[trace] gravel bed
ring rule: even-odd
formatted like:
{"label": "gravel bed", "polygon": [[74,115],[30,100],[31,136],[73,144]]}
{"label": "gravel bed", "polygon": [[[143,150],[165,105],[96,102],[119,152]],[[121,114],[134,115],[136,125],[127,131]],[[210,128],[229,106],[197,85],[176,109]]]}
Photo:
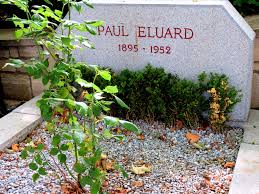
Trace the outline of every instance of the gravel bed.
{"label": "gravel bed", "polygon": [[[242,140],[243,130],[239,128],[229,129],[225,134],[217,133],[213,133],[210,129],[204,130],[189,130],[187,129],[173,130],[166,128],[160,123],[149,124],[142,121],[135,122],[143,131],[143,136],[137,136],[131,133],[127,134],[123,143],[112,139],[101,142],[103,148],[109,159],[116,159],[127,171],[129,176],[126,180],[122,175],[115,171],[110,172],[104,185],[104,189],[110,193],[181,193],[185,194],[194,193],[228,193],[229,188],[232,178],[233,172],[233,168],[224,168],[225,162],[235,162],[239,147]],[[61,187],[55,171],[48,169],[49,175],[41,178],[34,184],[30,176],[34,173],[28,169],[28,161],[19,158],[19,152],[14,152],[11,150],[6,150],[6,152],[0,153],[0,193],[18,193],[16,194],[31,193],[61,193]],[[44,129],[44,123],[32,133],[30,138],[35,142],[40,140],[46,145],[50,143],[50,136]],[[145,165],[152,166],[152,171],[143,175],[136,175],[131,172],[132,166]],[[198,149],[189,143],[186,137],[187,132],[200,135],[199,144],[203,149]],[[19,144],[23,147],[28,139]]]}

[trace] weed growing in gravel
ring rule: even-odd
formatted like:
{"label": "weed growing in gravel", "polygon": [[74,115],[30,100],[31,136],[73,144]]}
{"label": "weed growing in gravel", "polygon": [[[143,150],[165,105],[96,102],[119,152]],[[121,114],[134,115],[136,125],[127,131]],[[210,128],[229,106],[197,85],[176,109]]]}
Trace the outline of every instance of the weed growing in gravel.
{"label": "weed growing in gravel", "polygon": [[[79,12],[83,12],[82,3],[91,8],[93,7],[87,0],[83,0],[79,2],[75,0],[63,0],[61,10],[51,10],[52,4],[47,0],[45,0],[50,6],[33,6],[32,10],[29,10],[28,1],[20,0],[1,0],[0,3],[15,5],[22,11],[26,13],[28,19],[22,19],[16,16],[9,19],[19,28],[15,33],[17,38],[28,37],[33,38],[39,47],[39,58],[26,62],[16,59],[11,59],[8,65],[19,68],[25,68],[27,72],[36,79],[42,79],[42,83],[48,88],[44,92],[41,98],[37,103],[41,111],[42,117],[48,122],[47,128],[52,135],[52,141],[51,145],[45,145],[41,143],[37,145],[32,143],[22,151],[21,157],[26,158],[30,154],[33,158],[28,167],[35,172],[32,177],[35,182],[41,176],[47,175],[46,167],[48,166],[58,173],[63,180],[73,186],[78,193],[84,193],[86,184],[90,186],[90,192],[94,194],[99,192],[107,170],[100,163],[106,156],[102,154],[102,149],[99,145],[99,141],[104,138],[113,138],[121,140],[124,136],[115,135],[110,131],[111,127],[117,126],[121,126],[126,129],[138,133],[139,129],[135,125],[130,122],[106,115],[110,110],[110,105],[114,102],[105,98],[107,96],[114,98],[117,103],[124,108],[129,108],[116,94],[118,90],[117,86],[113,85],[106,85],[101,88],[94,82],[98,79],[102,79],[110,82],[111,78],[111,73],[107,70],[99,69],[99,67],[76,61],[72,54],[73,50],[84,47],[93,48],[87,37],[73,34],[73,30],[96,35],[96,28],[104,23],[101,21],[83,21],[80,23],[71,20],[71,9],[75,9]],[[80,68],[87,67],[92,69],[94,73],[93,80],[83,80]],[[67,20],[62,18],[63,11],[67,5],[69,11]],[[95,128],[100,123],[104,123],[105,128],[100,131]],[[59,23],[61,34],[57,34],[55,30],[57,23]],[[120,165],[114,163],[114,168],[124,172]],[[45,154],[49,154],[52,161],[50,162],[46,159]],[[76,92],[80,92],[78,100],[74,97]],[[55,64],[50,65],[49,60],[51,57]],[[79,91],[74,86],[78,85],[81,87]],[[73,163],[72,166],[68,164],[69,161]],[[45,149],[49,149],[46,153]]]}

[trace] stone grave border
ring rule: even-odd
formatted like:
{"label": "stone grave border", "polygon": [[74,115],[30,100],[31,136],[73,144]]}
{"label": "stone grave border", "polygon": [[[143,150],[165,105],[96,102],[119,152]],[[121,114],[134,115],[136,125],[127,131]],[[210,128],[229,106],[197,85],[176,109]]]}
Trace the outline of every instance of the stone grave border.
{"label": "stone grave border", "polygon": [[3,150],[9,147],[11,147],[12,144],[17,143],[25,139],[25,137],[37,127],[43,121],[41,117],[40,111],[36,105],[36,101],[41,97],[39,96],[38,96],[20,106],[11,112],[0,119],[0,150]]}
{"label": "stone grave border", "polygon": [[[243,123],[232,123],[232,125],[237,126],[243,127],[244,131],[243,141],[240,146],[237,159],[232,181],[230,187],[229,194],[233,194],[254,193],[257,191],[259,192],[259,185],[258,183],[259,171],[254,169],[254,167],[259,165],[259,110],[255,110],[251,109],[250,112],[248,121]],[[0,119],[0,133],[5,135],[0,135],[0,150],[4,150],[7,148],[11,147],[12,144],[17,143],[21,141],[39,125],[43,122],[39,109],[36,105],[36,103],[40,96],[37,96],[14,110],[10,113]]]}

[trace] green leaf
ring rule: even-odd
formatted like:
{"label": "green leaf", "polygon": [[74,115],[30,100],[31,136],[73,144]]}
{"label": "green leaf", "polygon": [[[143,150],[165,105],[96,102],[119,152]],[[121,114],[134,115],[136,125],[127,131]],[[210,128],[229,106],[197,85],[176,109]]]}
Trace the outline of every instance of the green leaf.
{"label": "green leaf", "polygon": [[80,180],[80,183],[82,187],[85,187],[87,185],[91,185],[92,183],[92,178],[91,178],[88,176],[82,176]]}
{"label": "green leaf", "polygon": [[83,102],[76,102],[76,108],[79,114],[83,116],[85,116],[87,114],[88,108],[87,104]]}
{"label": "green leaf", "polygon": [[69,92],[67,88],[63,87],[58,91],[58,93],[60,96],[60,97],[65,99],[65,97],[66,99],[69,94]]}
{"label": "green leaf", "polygon": [[46,75],[42,77],[42,81],[43,85],[47,85],[49,81],[49,77],[50,76]]}
{"label": "green leaf", "polygon": [[93,83],[89,82],[86,81],[80,78],[76,79],[76,81],[80,86],[88,88],[93,88],[98,92],[102,92],[102,90],[97,86]]}
{"label": "green leaf", "polygon": [[54,6],[53,5],[49,0],[48,0],[43,0],[50,5]]}
{"label": "green leaf", "polygon": [[23,35],[24,31],[23,33],[23,29],[19,29],[15,31],[15,35],[16,39],[21,39]]}
{"label": "green leaf", "polygon": [[52,142],[53,147],[54,146],[58,146],[61,141],[61,136],[59,135],[55,135],[54,137],[53,135]]}
{"label": "green leaf", "polygon": [[92,110],[94,115],[97,116],[99,116],[101,114],[101,110],[102,110],[100,106],[98,105],[100,104],[94,103],[92,106]]}
{"label": "green leaf", "polygon": [[60,147],[61,150],[63,151],[67,151],[69,148],[70,147],[66,144],[62,144]]}
{"label": "green leaf", "polygon": [[51,148],[50,153],[49,151],[50,155],[56,156],[54,155],[57,155],[59,152],[60,151],[56,148]]}
{"label": "green leaf", "polygon": [[106,86],[104,90],[103,91],[107,93],[113,94],[118,93],[118,89],[117,86]]}
{"label": "green leaf", "polygon": [[87,41],[83,41],[82,44],[83,45],[88,48],[93,49],[94,47],[90,42],[86,40]]}
{"label": "green leaf", "polygon": [[124,168],[119,164],[118,164],[114,167],[117,169],[121,171],[124,177],[124,178],[128,178],[128,175]]}
{"label": "green leaf", "polygon": [[32,162],[30,164],[29,162],[29,167],[30,169],[35,171],[36,170],[38,169],[38,165],[36,163]]}
{"label": "green leaf", "polygon": [[72,140],[72,136],[70,134],[66,133],[65,134],[64,132],[63,137],[68,140]]}
{"label": "green leaf", "polygon": [[139,134],[141,132],[136,125],[128,121],[120,120],[119,121],[119,122],[124,128],[128,130]]}
{"label": "green leaf", "polygon": [[85,136],[84,132],[82,131],[75,131],[73,134],[73,141],[74,139],[75,143],[80,144],[83,142],[84,142]]}
{"label": "green leaf", "polygon": [[104,121],[105,125],[112,127],[118,125],[119,123],[119,119],[115,117],[108,116],[104,116]]}
{"label": "green leaf", "polygon": [[25,64],[22,60],[18,59],[9,59],[11,60],[2,67],[5,68],[7,66],[12,66],[16,68],[20,68]]}
{"label": "green leaf", "polygon": [[65,163],[67,158],[65,154],[60,153],[58,156],[58,160],[59,160],[61,164]]}
{"label": "green leaf", "polygon": [[123,141],[125,137],[123,136],[125,135],[113,135],[113,138],[119,141]]}
{"label": "green leaf", "polygon": [[87,148],[83,147],[81,147],[78,152],[79,156],[83,156],[87,154]]}
{"label": "green leaf", "polygon": [[114,95],[116,102],[122,107],[128,109],[130,109],[120,98]]}
{"label": "green leaf", "polygon": [[113,137],[113,136],[108,129],[106,129],[103,131],[103,135],[104,137],[109,139]]}
{"label": "green leaf", "polygon": [[37,145],[37,149],[40,151],[42,151],[44,149],[44,145],[41,143]]}
{"label": "green leaf", "polygon": [[65,37],[61,37],[61,39],[62,43],[66,46],[70,46],[71,44],[71,38],[64,36]]}
{"label": "green leaf", "polygon": [[35,182],[39,179],[40,175],[37,173],[36,173],[32,175],[33,182]]}
{"label": "green leaf", "polygon": [[101,77],[106,80],[110,81],[111,79],[111,75],[109,71],[105,70],[101,70],[98,72]]}
{"label": "green leaf", "polygon": [[90,193],[93,194],[98,194],[100,190],[101,186],[101,182],[99,180],[95,180],[95,182],[93,182],[90,186]]}
{"label": "green leaf", "polygon": [[104,23],[105,22],[100,20],[98,21],[94,21],[86,22],[87,24],[91,24],[92,26],[97,27],[102,26]]}
{"label": "green leaf", "polygon": [[95,8],[93,6],[89,1],[90,0],[82,0],[83,3],[87,6],[91,8]]}
{"label": "green leaf", "polygon": [[28,157],[28,153],[25,149],[23,150],[22,151],[20,156],[22,159],[26,159]]}
{"label": "green leaf", "polygon": [[85,172],[86,170],[86,166],[82,163],[76,163],[74,166],[74,171],[81,174]]}
{"label": "green leaf", "polygon": [[34,158],[34,160],[35,160],[37,164],[42,165],[42,161],[43,162],[41,157],[40,154],[36,154]]}
{"label": "green leaf", "polygon": [[47,175],[47,173],[45,169],[46,168],[41,167],[38,169],[38,173],[41,175]]}

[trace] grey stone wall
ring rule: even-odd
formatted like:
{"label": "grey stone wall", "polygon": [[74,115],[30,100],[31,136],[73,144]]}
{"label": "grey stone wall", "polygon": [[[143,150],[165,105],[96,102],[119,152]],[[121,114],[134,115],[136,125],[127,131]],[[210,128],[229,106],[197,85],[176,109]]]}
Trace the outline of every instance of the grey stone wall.
{"label": "grey stone wall", "polygon": [[255,45],[254,56],[255,63],[254,64],[253,81],[252,99],[251,106],[253,108],[259,108],[259,30],[257,30],[256,33]]}
{"label": "grey stone wall", "polygon": [[18,69],[11,67],[2,68],[9,59],[10,58],[18,58],[25,61],[31,59],[29,58],[37,57],[37,47],[32,40],[27,39],[19,41],[13,40],[6,40],[0,41],[0,67],[1,69],[0,74],[3,90],[4,95],[4,99],[9,99],[13,100],[24,101],[28,100],[42,92],[43,88],[42,84],[38,81],[33,80],[30,76],[27,75],[24,69]]}

